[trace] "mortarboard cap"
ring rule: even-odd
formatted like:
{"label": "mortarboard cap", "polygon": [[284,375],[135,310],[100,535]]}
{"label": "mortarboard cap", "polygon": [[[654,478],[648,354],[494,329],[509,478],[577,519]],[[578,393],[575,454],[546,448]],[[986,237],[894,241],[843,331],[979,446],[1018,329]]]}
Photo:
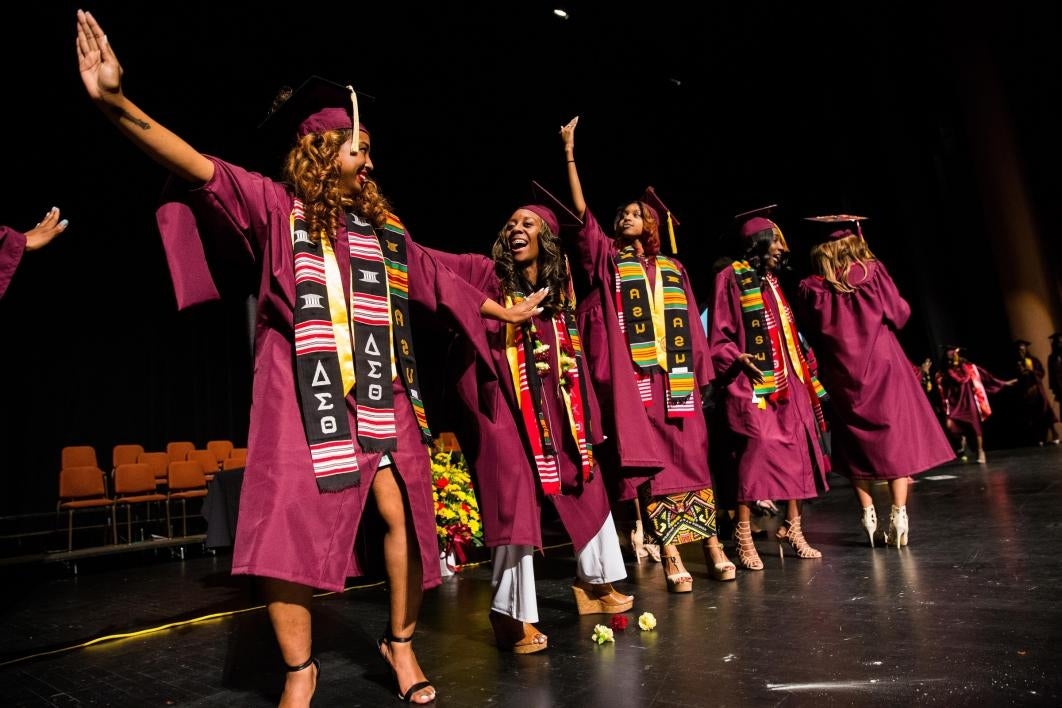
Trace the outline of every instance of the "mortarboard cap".
{"label": "mortarboard cap", "polygon": [[788,249],[785,238],[777,224],[767,217],[777,208],[777,203],[736,214],[735,219],[739,224],[741,238],[747,239],[758,233],[769,230],[775,232],[779,237],[784,247]]}
{"label": "mortarboard cap", "polygon": [[[272,140],[290,142],[311,133],[319,133],[335,130],[351,129],[368,133],[367,128],[360,122],[358,97],[371,99],[372,97],[358,93],[349,85],[345,86],[318,76],[311,76],[271,113],[259,126]],[[357,151],[357,140],[352,142],[352,151]]]}
{"label": "mortarboard cap", "polygon": [[537,181],[531,180],[531,187],[532,199],[546,206],[554,216],[554,223],[558,228],[551,227],[555,235],[559,234],[558,230],[560,223],[556,215],[561,215],[566,226],[579,227],[583,226],[583,221],[561,201]]}
{"label": "mortarboard cap", "polygon": [[642,196],[641,201],[648,205],[655,213],[657,223],[659,223],[662,215],[666,220],[672,254],[677,253],[677,244],[675,234],[674,227],[680,225],[679,221],[659,197],[655,190],[652,186],[648,186]]}
{"label": "mortarboard cap", "polygon": [[[810,217],[805,217],[805,221],[813,222],[824,225],[818,240],[823,241],[835,240],[854,235],[862,237],[861,222],[867,220],[868,217],[850,214],[835,214]],[[854,232],[846,225],[855,225]]]}

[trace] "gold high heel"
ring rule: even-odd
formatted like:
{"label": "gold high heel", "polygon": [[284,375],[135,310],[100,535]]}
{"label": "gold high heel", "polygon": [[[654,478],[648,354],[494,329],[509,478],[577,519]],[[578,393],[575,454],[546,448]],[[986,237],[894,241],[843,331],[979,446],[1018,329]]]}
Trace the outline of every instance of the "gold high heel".
{"label": "gold high heel", "polygon": [[738,554],[737,563],[747,570],[756,571],[763,570],[764,566],[757,552],[752,536],[752,532],[750,522],[746,521],[742,522],[738,521],[735,526],[734,533]]}
{"label": "gold high heel", "polygon": [[877,521],[876,512],[874,506],[870,505],[862,508],[862,513],[861,524],[864,531],[872,548],[874,547],[874,535],[877,529]]}
{"label": "gold high heel", "polygon": [[611,583],[593,584],[579,578],[572,587],[573,594],[579,615],[596,614],[618,614],[632,609],[634,597],[630,595],[624,595],[615,590]]}
{"label": "gold high heel", "polygon": [[703,542],[702,546],[709,575],[713,579],[719,581],[731,581],[736,579],[736,566],[726,557],[725,552],[717,536],[713,536]]}
{"label": "gold high heel", "polygon": [[899,507],[893,506],[891,507],[889,523],[889,529],[886,535],[886,543],[890,545],[894,542],[897,548],[908,545],[909,521],[905,505]]}
{"label": "gold high heel", "polygon": [[[665,552],[661,557],[666,575],[666,580],[668,591],[674,593],[686,593],[692,591],[692,577],[682,564],[681,558],[676,547],[671,549],[673,555]],[[674,572],[667,573],[670,567]]]}
{"label": "gold high heel", "polygon": [[786,520],[784,524],[780,526],[776,534],[776,539],[779,544],[780,557],[783,557],[783,545],[786,541],[791,545],[799,558],[804,559],[816,559],[822,557],[822,553],[816,549],[810,546],[803,535],[801,527],[801,517],[798,516],[791,520]]}

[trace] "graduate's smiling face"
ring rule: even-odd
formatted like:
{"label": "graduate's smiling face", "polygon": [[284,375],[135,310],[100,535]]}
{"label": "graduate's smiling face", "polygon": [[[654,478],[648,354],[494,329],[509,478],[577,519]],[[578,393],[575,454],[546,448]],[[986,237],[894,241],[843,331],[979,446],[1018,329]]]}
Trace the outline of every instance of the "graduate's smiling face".
{"label": "graduate's smiling face", "polygon": [[768,247],[766,257],[766,265],[768,270],[777,270],[782,262],[782,255],[788,251],[783,240],[777,230],[775,230],[773,239]]}
{"label": "graduate's smiling face", "polygon": [[542,220],[538,215],[531,211],[524,209],[518,209],[511,217],[504,229],[504,235],[515,264],[524,265],[537,261],[539,253],[539,235],[541,231]]}
{"label": "graduate's smiling face", "polygon": [[369,180],[373,165],[370,155],[370,140],[367,132],[361,131],[358,136],[359,140],[359,150],[351,155],[350,140],[345,141],[340,148],[338,158],[342,187],[348,196],[359,194],[367,181]]}

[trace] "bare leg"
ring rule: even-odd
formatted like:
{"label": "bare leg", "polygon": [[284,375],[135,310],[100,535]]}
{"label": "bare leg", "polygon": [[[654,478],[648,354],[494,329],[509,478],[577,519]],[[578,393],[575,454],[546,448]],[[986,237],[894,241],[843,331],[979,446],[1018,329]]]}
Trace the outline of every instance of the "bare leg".
{"label": "bare leg", "polygon": [[[384,537],[383,552],[390,593],[390,611],[389,628],[390,636],[402,639],[413,636],[422,598],[422,581],[423,575],[420,556],[412,523],[408,516],[404,494],[389,466],[377,471],[373,484],[373,493],[378,508],[387,528]],[[381,653],[395,671],[399,692],[403,693],[415,683],[427,680],[418,664],[410,642],[386,642],[381,644]],[[427,687],[414,694],[412,703],[428,703],[435,699],[435,688]]]}
{"label": "bare leg", "polygon": [[891,499],[891,502],[894,507],[902,507],[906,505],[910,481],[910,477],[904,477],[895,479],[888,481]]}
{"label": "bare leg", "polygon": [[[284,661],[289,666],[302,665],[312,654],[312,640],[310,606],[312,598],[312,588],[291,582],[262,577],[262,587],[267,602],[268,612]],[[288,673],[279,705],[283,708],[295,708],[309,705],[316,686],[317,668],[312,665],[303,670]]]}
{"label": "bare leg", "polygon": [[[871,481],[864,479],[852,480],[852,486],[861,508],[865,508],[873,505],[873,499],[871,493]],[[890,489],[892,489],[892,483],[896,480],[890,481]],[[893,495],[893,502],[895,505],[895,495]]]}
{"label": "bare leg", "polygon": [[787,501],[786,518],[787,521],[792,521],[800,517],[801,513],[801,506],[799,501],[795,499],[791,499]]}
{"label": "bare leg", "polygon": [[977,453],[977,461],[980,463],[986,463],[986,458],[985,453],[983,445],[983,435],[976,435]]}

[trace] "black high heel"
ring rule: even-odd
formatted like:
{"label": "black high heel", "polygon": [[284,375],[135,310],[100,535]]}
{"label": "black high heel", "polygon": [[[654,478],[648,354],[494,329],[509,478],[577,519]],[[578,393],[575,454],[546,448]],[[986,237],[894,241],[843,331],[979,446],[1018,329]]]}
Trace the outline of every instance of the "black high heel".
{"label": "black high heel", "polygon": [[[403,693],[398,683],[397,673],[393,667],[382,654],[382,650],[385,644],[387,645],[390,653],[390,643],[407,643],[412,641],[413,637],[411,636],[404,638],[395,637],[388,629],[387,633],[378,640],[378,647],[381,651],[381,657],[384,658],[392,672],[395,682],[398,698],[405,703],[413,703],[413,697],[417,692],[426,688],[433,687],[431,681],[427,680],[417,682],[412,685]],[[426,705],[434,702],[436,697],[433,689],[433,694],[431,700],[424,703],[417,703],[417,705]]]}

